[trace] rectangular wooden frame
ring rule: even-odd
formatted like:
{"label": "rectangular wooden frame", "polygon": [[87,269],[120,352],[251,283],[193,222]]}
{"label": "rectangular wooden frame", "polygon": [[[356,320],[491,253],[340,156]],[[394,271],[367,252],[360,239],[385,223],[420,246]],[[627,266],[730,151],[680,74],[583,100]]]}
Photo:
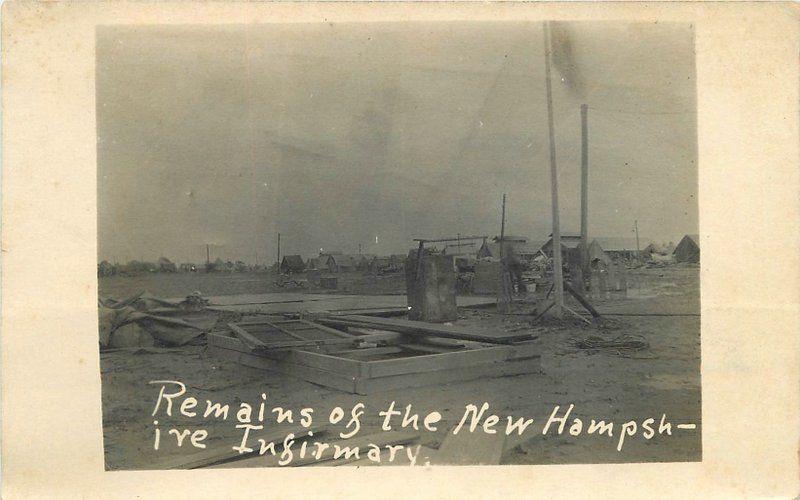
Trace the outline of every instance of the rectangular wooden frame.
{"label": "rectangular wooden frame", "polygon": [[[357,349],[346,349],[339,346],[327,346],[317,349],[293,349],[272,355],[256,354],[238,338],[222,334],[208,334],[208,346],[211,353],[244,365],[298,377],[312,383],[352,393],[365,395],[382,390],[450,383],[485,377],[507,376],[538,372],[540,368],[540,348],[536,340],[517,344],[482,346],[464,349],[454,349],[450,352],[430,352],[425,350],[426,346],[416,344],[416,338],[399,335],[391,346]],[[371,360],[362,358],[373,355],[397,352],[403,349],[421,350],[426,354],[390,359]]]}

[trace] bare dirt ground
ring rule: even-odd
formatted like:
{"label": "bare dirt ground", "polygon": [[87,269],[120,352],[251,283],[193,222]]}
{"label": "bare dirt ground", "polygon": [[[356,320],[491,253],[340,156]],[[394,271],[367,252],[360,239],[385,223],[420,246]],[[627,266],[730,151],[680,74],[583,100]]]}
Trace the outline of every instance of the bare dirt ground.
{"label": "bare dirt ground", "polygon": [[401,274],[381,276],[373,276],[358,272],[338,274],[338,288],[334,290],[327,290],[319,286],[319,279],[310,273],[301,273],[291,277],[303,283],[304,287],[280,286],[275,283],[281,280],[276,274],[268,272],[254,273],[156,273],[135,276],[112,276],[99,278],[99,293],[101,297],[123,298],[144,290],[158,297],[182,297],[194,291],[201,291],[204,296],[209,296],[268,293],[286,291],[296,292],[372,294],[405,294],[405,277]]}
{"label": "bare dirt ground", "polygon": [[[203,346],[192,346],[155,353],[101,352],[103,419],[106,460],[108,469],[146,469],[170,456],[187,453],[162,436],[160,451],[153,450],[154,427],[152,413],[159,389],[148,380],[178,380],[186,383],[187,391],[204,405],[206,399],[230,404],[233,414],[241,401],[257,405],[263,392],[267,395],[267,411],[275,405],[296,410],[313,406],[315,418],[326,420],[331,409],[339,405],[347,411],[358,402],[366,403],[366,411],[360,436],[379,430],[378,412],[394,401],[401,409],[409,404],[422,416],[431,411],[441,411],[445,420],[438,433],[426,437],[426,444],[435,448],[449,427],[460,421],[466,405],[487,403],[505,422],[505,416],[533,418],[532,431],[507,438],[501,464],[589,463],[616,462],[696,461],[701,459],[701,429],[699,268],[675,266],[669,268],[629,270],[628,281],[634,285],[629,292],[592,301],[601,312],[619,314],[605,316],[599,332],[576,320],[545,324],[530,322],[531,304],[517,304],[513,315],[503,317],[490,310],[461,310],[458,324],[483,328],[532,329],[539,334],[542,350],[542,373],[397,390],[369,396],[347,394],[317,386],[291,377],[260,371],[209,356]],[[100,279],[100,296],[126,296],[142,289],[159,296],[181,296],[198,289],[207,295],[273,292],[272,280],[262,275],[176,275]],[[557,404],[562,414],[570,404],[575,404],[569,419],[581,418],[587,427],[592,418],[615,422],[614,438],[597,435],[572,437],[569,433],[542,435],[541,428]],[[592,352],[575,348],[569,340],[595,334],[611,338],[620,334],[639,334],[650,343],[650,348],[627,357],[613,352]],[[167,420],[160,414],[159,428],[206,428],[209,432],[208,444],[238,444],[242,435],[233,422],[175,416]],[[663,413],[672,425],[672,434],[643,439],[640,422],[653,417],[656,430]],[[617,451],[619,426],[630,420],[636,421],[640,431],[626,440],[622,451]],[[697,430],[676,430],[677,423],[696,423]],[[353,287],[364,293],[370,286]]]}

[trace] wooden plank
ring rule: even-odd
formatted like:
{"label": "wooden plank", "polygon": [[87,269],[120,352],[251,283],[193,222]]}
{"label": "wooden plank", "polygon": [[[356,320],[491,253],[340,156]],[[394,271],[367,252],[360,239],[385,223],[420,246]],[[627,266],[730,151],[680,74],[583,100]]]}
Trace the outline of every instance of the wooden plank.
{"label": "wooden plank", "polygon": [[227,325],[234,333],[246,346],[252,350],[256,350],[265,347],[263,342],[259,339],[255,337],[251,334],[233,323],[228,323]]}
{"label": "wooden plank", "polygon": [[473,432],[469,432],[469,428],[461,428],[458,434],[453,434],[451,430],[444,439],[438,450],[432,463],[436,465],[499,465],[506,439],[505,433],[500,430],[495,434],[487,434],[480,428]]}
{"label": "wooden plank", "polygon": [[421,387],[431,385],[442,385],[450,383],[459,383],[480,378],[489,378],[527,374],[540,372],[540,357],[536,356],[529,358],[511,361],[488,363],[469,367],[431,372],[419,373],[367,379],[358,381],[357,388],[359,394],[371,394],[396,389],[412,387]]}
{"label": "wooden plank", "polygon": [[514,347],[510,346],[495,347],[436,354],[432,354],[402,358],[369,362],[369,374],[374,378],[417,373],[432,372],[473,366],[485,363],[492,363],[509,359],[514,355]]}
{"label": "wooden plank", "polygon": [[[189,454],[183,453],[183,450],[178,450],[179,454],[163,457],[151,464],[146,468],[154,470],[191,469],[203,468],[228,461],[248,459],[257,453],[257,448],[252,453],[240,453],[232,448],[231,444],[226,443],[217,445],[213,448],[208,448],[204,450],[198,450]],[[287,434],[292,433],[299,436],[298,441],[302,441],[304,436],[310,431],[317,435],[325,435],[325,429],[322,425],[312,424],[308,429],[299,424],[281,425],[280,428],[273,429],[263,434],[251,436],[255,438],[262,438],[266,441],[283,440]]]}
{"label": "wooden plank", "polygon": [[524,359],[541,355],[542,349],[540,342],[538,340],[529,341],[513,344],[514,350],[511,360]]}
{"label": "wooden plank", "polygon": [[363,362],[335,356],[301,351],[295,351],[285,358],[274,359],[248,352],[248,348],[239,339],[211,334],[209,338],[209,349],[211,353],[248,366],[274,371],[297,377],[316,384],[352,393],[363,394],[394,388],[420,386],[479,378],[527,373],[539,371],[540,360],[539,353],[540,347],[536,341],[512,346],[502,346],[442,354],[416,356],[391,360]]}
{"label": "wooden plank", "polygon": [[353,359],[357,359],[363,357],[367,357],[379,355],[394,354],[402,352],[404,348],[393,346],[387,346],[385,347],[363,348],[332,352],[330,354],[332,355],[346,357]]}
{"label": "wooden plank", "polygon": [[354,314],[367,316],[386,317],[400,317],[408,315],[408,306],[402,307],[393,307],[369,309],[347,309],[331,311],[331,315],[341,315]]}
{"label": "wooden plank", "polygon": [[318,322],[325,324],[330,324],[334,321],[339,325],[350,326],[358,326],[386,330],[415,335],[426,335],[467,340],[479,341],[491,343],[506,343],[531,338],[535,334],[516,332],[483,332],[471,331],[460,327],[434,324],[422,322],[390,318],[380,318],[355,315],[337,317],[335,321],[327,318],[318,318]]}
{"label": "wooden plank", "polygon": [[416,351],[423,352],[430,354],[437,354],[458,352],[462,352],[467,350],[467,349],[455,347],[446,347],[431,345],[420,343],[406,343],[402,344],[399,344],[399,346],[405,349]]}
{"label": "wooden plank", "polygon": [[302,319],[297,321],[301,323],[307,325],[316,329],[330,333],[330,334],[344,338],[353,338],[354,336],[346,332],[317,323],[312,322],[307,320]]}
{"label": "wooden plank", "polygon": [[337,356],[299,350],[291,350],[286,354],[285,361],[304,365],[319,369],[331,371],[335,373],[352,377],[361,375],[363,373],[362,362],[360,361]]}
{"label": "wooden plank", "polygon": [[296,320],[288,320],[280,316],[255,316],[257,317],[246,318],[236,323],[241,326],[255,326],[265,324],[265,322],[269,322],[279,324],[290,322]]}
{"label": "wooden plank", "polygon": [[272,342],[265,342],[233,323],[228,323],[228,327],[234,332],[239,339],[254,351],[269,351],[293,349],[297,349],[307,347],[352,345],[357,339],[352,337],[347,339],[341,338],[318,340],[296,340],[294,341],[284,340]]}
{"label": "wooden plank", "polygon": [[210,345],[209,352],[214,355],[254,368],[262,369],[298,378],[314,384],[351,393],[356,393],[356,378],[344,376],[337,373],[288,362],[275,360],[251,354],[239,352]]}
{"label": "wooden plank", "polygon": [[[318,460],[314,452],[318,449],[313,444],[314,440],[309,442],[305,457],[300,457],[296,447],[293,461],[285,466],[304,466],[320,464],[326,462],[330,465],[342,465],[349,462],[354,462],[367,456],[371,444],[382,447],[389,445],[405,445],[419,441],[419,432],[407,430],[379,432],[369,435],[358,436],[348,439],[341,439],[337,441],[325,441],[330,446],[323,451]],[[260,455],[227,464],[222,464],[213,468],[238,468],[271,467],[279,466],[280,452],[277,457],[270,454]],[[346,459],[342,454],[338,459],[334,459],[335,450],[334,445],[339,446],[341,450],[345,447],[352,449],[359,448],[359,458]],[[406,451],[400,450],[405,455]]]}
{"label": "wooden plank", "polygon": [[263,324],[268,326],[290,337],[300,340],[309,340],[305,337],[303,337],[291,331],[284,326],[290,323],[284,323],[282,327],[272,322],[267,321],[263,321],[262,325]]}
{"label": "wooden plank", "polygon": [[[338,343],[327,345],[320,345],[306,346],[299,348],[305,351],[311,351],[330,354],[348,349],[351,344],[362,342],[375,342],[391,341],[402,335],[395,333],[388,333],[386,334],[379,334],[354,338],[351,342]],[[219,347],[249,353],[256,353],[236,337],[221,334],[209,333],[207,337],[209,345],[215,345]],[[357,351],[362,349],[352,349]]]}

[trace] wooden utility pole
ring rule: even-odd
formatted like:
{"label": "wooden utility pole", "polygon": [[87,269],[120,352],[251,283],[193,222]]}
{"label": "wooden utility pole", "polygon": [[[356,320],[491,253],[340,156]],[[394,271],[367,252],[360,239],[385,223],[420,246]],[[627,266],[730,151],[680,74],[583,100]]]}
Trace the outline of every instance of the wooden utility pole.
{"label": "wooden utility pole", "polygon": [[641,256],[639,239],[638,226],[638,220],[635,220],[635,231],[636,239],[637,255],[637,259],[641,264]]}
{"label": "wooden utility pole", "polygon": [[581,139],[581,248],[581,269],[584,276],[588,275],[589,268],[588,255],[588,115],[588,106],[585,104],[581,104],[581,128],[582,132]]}
{"label": "wooden utility pole", "polygon": [[554,294],[555,305],[553,313],[555,317],[561,317],[564,303],[564,288],[562,268],[561,247],[558,201],[558,186],[556,156],[551,79],[550,54],[551,52],[549,26],[548,22],[544,22],[545,70],[548,120],[549,145],[551,177],[552,225]]}
{"label": "wooden utility pole", "polygon": [[210,262],[210,245],[208,244],[206,244],[206,251],[207,255],[206,262],[208,265]]}
{"label": "wooden utility pole", "polygon": [[281,255],[281,235],[279,231],[277,234],[277,264],[279,269],[280,269]]}
{"label": "wooden utility pole", "polygon": [[[505,219],[506,199],[506,195],[504,192],[502,200],[501,223],[501,235],[500,252],[501,258],[503,255],[504,248],[503,241],[504,243],[505,225]],[[459,237],[460,240],[460,234]]]}
{"label": "wooden utility pole", "polygon": [[505,224],[506,202],[506,194],[503,194],[502,204],[501,227],[499,247],[500,251],[500,283],[498,301],[498,312],[505,313],[510,312],[511,294],[510,286],[509,271],[505,254]]}

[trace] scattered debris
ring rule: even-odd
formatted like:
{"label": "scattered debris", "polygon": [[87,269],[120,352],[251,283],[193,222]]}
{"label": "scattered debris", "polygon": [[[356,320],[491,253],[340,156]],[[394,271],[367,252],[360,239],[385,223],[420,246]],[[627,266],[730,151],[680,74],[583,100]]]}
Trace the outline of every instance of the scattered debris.
{"label": "scattered debris", "polygon": [[[319,318],[314,322],[303,319],[289,319],[273,316],[263,316],[229,324],[230,333],[209,333],[209,352],[245,365],[291,375],[319,385],[357,394],[368,394],[395,388],[447,383],[486,377],[493,377],[538,372],[540,368],[540,347],[529,332],[522,333],[498,332],[494,336],[470,332],[455,326],[434,325],[411,321],[359,316],[344,316],[333,318]],[[330,326],[347,327],[347,332]]]}
{"label": "scattered debris", "polygon": [[573,347],[593,353],[603,352],[611,354],[615,354],[624,357],[631,357],[634,353],[648,349],[650,345],[648,341],[641,335],[623,334],[609,339],[596,335],[591,335],[584,338],[571,338],[569,342]]}
{"label": "scattered debris", "polygon": [[191,342],[198,337],[211,330],[216,324],[219,317],[219,312],[208,310],[205,306],[209,303],[199,292],[195,292],[186,297],[183,301],[175,303],[147,295],[142,291],[129,298],[121,301],[110,299],[99,301],[99,341],[101,348],[153,347],[157,343],[170,346],[181,346]]}

